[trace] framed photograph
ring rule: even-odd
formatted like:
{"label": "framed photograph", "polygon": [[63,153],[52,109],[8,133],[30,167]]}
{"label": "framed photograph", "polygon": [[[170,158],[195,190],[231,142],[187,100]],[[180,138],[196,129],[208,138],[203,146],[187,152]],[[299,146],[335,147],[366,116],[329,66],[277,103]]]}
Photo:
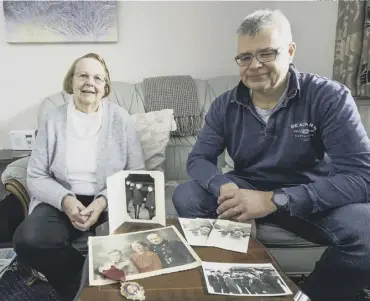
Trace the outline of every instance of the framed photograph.
{"label": "framed photograph", "polygon": [[107,278],[104,276],[111,271],[118,269],[125,272],[126,280],[131,280],[140,279],[152,276],[192,269],[201,266],[201,260],[191,247],[187,243],[175,226],[170,226],[162,228],[117,235],[89,237],[88,243],[89,269],[89,284],[92,286],[103,285],[118,282]]}
{"label": "framed photograph", "polygon": [[160,171],[137,171],[123,170],[107,178],[107,185],[108,207],[110,234],[125,222],[152,223],[160,224],[166,227],[165,198],[165,191],[164,174]]}
{"label": "framed photograph", "polygon": [[293,294],[271,263],[263,264],[242,264],[228,263],[202,262],[203,274],[205,278],[208,292],[212,294],[240,296],[279,296]]}
{"label": "framed photograph", "polygon": [[250,223],[235,222],[230,220],[216,219],[216,220],[206,242],[206,245],[212,247],[216,247],[236,252],[247,253],[248,249],[250,234],[251,234],[252,224]]}

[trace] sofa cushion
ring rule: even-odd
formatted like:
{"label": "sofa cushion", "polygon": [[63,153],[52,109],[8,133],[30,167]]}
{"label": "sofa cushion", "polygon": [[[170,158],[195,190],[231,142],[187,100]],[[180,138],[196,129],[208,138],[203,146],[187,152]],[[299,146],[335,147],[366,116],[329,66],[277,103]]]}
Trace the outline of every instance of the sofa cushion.
{"label": "sofa cushion", "polygon": [[257,239],[267,247],[277,247],[281,248],[296,247],[314,247],[319,245],[308,241],[290,232],[283,229],[276,225],[272,224],[266,224],[257,224]]}
{"label": "sofa cushion", "polygon": [[139,113],[131,115],[135,123],[136,129],[138,133],[142,148],[143,148],[146,169],[153,170],[163,169],[163,163],[165,160],[165,151],[170,138],[170,132],[176,129],[176,124],[174,118],[172,109],[166,109],[166,110],[147,112],[149,113]]}
{"label": "sofa cushion", "polygon": [[[197,137],[193,136],[188,136],[186,137],[171,137],[166,149],[166,159],[164,163],[165,175],[167,181],[181,181],[188,180],[189,176],[187,172],[187,162],[188,156],[194,145],[196,141]],[[221,154],[218,159],[218,166],[220,170],[225,164],[224,160],[224,156],[225,155]]]}

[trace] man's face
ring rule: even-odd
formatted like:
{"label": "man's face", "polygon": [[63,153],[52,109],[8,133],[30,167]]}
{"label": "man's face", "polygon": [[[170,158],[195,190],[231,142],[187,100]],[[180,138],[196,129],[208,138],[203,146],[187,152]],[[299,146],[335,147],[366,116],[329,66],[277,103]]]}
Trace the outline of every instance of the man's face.
{"label": "man's face", "polygon": [[[240,76],[243,83],[253,91],[257,91],[263,93],[269,93],[274,91],[285,80],[289,67],[289,65],[292,61],[295,51],[295,44],[293,43],[289,44],[288,39],[283,35],[279,29],[264,28],[254,36],[245,35],[243,36],[238,36],[238,45],[237,49],[238,55],[251,54],[254,56],[251,62],[248,66],[240,66]],[[270,56],[277,50],[277,54],[275,59],[269,62],[262,63],[257,60],[256,55],[259,54],[263,57],[270,58],[275,55]]]}
{"label": "man's face", "polygon": [[151,243],[156,245],[161,243],[163,240],[159,235],[154,233],[155,234],[149,234],[147,237],[148,239]]}

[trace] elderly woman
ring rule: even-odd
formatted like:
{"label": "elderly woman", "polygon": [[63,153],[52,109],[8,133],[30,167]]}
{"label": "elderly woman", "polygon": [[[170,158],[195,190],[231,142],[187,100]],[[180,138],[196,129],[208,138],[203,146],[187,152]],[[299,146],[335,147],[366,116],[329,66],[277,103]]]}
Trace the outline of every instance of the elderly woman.
{"label": "elderly woman", "polygon": [[31,196],[30,213],[16,231],[14,237],[14,247],[20,260],[44,275],[63,300],[71,301],[78,289],[84,256],[73,247],[70,242],[87,230],[95,227],[102,222],[102,214],[107,207],[106,178],[122,169],[135,170],[144,168],[143,152],[132,120],[126,110],[115,104],[101,100],[110,93],[111,87],[110,76],[104,60],[98,55],[91,53],[75,60],[65,77],[63,85],[65,91],[71,95],[69,103],[59,107],[49,114],[40,126],[35,144],[29,163],[27,173],[27,184]]}
{"label": "elderly woman", "polygon": [[131,255],[131,261],[133,262],[140,273],[149,272],[161,269],[163,268],[159,257],[155,252],[149,250],[147,245],[144,242],[140,241],[136,241],[132,243],[131,244],[131,248],[136,252]]}

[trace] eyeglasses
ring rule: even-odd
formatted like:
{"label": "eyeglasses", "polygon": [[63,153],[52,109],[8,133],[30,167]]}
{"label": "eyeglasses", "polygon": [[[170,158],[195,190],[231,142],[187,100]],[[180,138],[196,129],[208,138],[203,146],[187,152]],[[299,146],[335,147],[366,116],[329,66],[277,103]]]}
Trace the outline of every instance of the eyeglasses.
{"label": "eyeglasses", "polygon": [[[78,80],[82,82],[86,82],[89,79],[90,75],[84,72],[80,73],[76,73],[75,75]],[[101,85],[105,83],[105,79],[104,76],[100,75],[94,75],[93,78],[96,85]]]}
{"label": "eyeglasses", "polygon": [[270,49],[264,50],[260,52],[255,55],[248,53],[240,54],[235,57],[236,62],[239,66],[244,67],[248,66],[252,63],[254,56],[261,63],[265,63],[270,62],[276,59],[277,55],[279,52],[281,48],[277,48],[279,49]]}

